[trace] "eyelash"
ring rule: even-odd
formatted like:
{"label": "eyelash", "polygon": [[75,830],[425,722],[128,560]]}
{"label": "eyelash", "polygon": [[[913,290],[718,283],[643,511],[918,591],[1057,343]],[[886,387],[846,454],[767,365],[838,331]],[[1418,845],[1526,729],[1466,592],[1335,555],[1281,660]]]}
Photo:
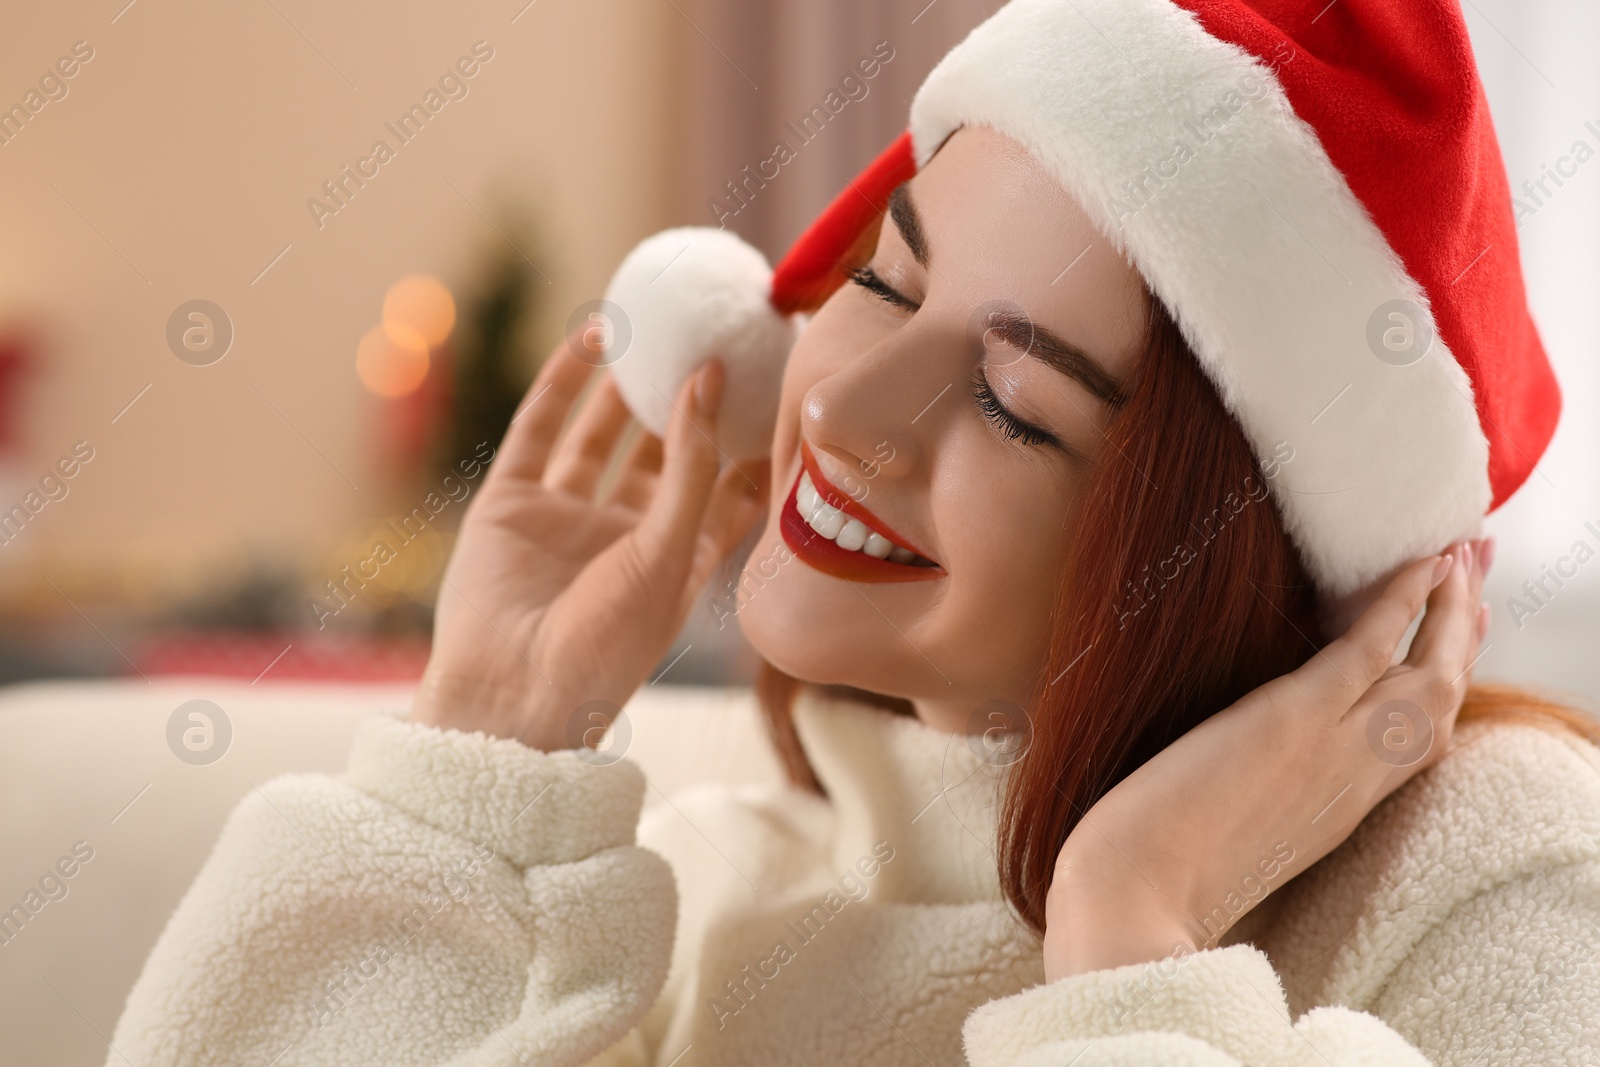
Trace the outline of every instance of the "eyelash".
{"label": "eyelash", "polygon": [[1017,417],[1002,404],[979,369],[974,372],[972,387],[975,401],[981,413],[996,425],[1008,439],[1021,440],[1023,444],[1030,446],[1048,445],[1062,448],[1060,441],[1052,434]]}
{"label": "eyelash", "polygon": [[907,310],[914,311],[920,306],[892,288],[868,266],[858,266],[849,271],[848,278],[854,284],[866,290],[884,303]]}
{"label": "eyelash", "polygon": [[[1019,418],[1003,405],[990,387],[980,368],[975,370],[971,385],[975,402],[980,412],[998,427],[1007,439],[1022,441],[1027,446],[1049,445],[1062,448],[1061,442],[1052,434]],[[914,312],[919,306],[892,288],[868,266],[859,266],[849,271],[848,279],[886,304]]]}

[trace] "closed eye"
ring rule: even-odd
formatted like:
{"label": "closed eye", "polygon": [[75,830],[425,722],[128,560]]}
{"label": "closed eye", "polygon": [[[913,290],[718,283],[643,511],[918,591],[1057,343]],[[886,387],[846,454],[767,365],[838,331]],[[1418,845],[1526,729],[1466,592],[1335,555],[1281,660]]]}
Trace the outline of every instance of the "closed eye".
{"label": "closed eye", "polygon": [[997,427],[1004,436],[1030,446],[1048,445],[1068,451],[1060,440],[1053,434],[1020,418],[1006,408],[993,391],[979,367],[973,372],[972,387],[975,401],[979,411]]}
{"label": "closed eye", "polygon": [[869,266],[859,266],[849,271],[848,278],[850,282],[866,290],[884,303],[910,311],[916,311],[920,305],[891,287]]}
{"label": "closed eye", "polygon": [[[977,409],[1008,439],[1020,441],[1024,445],[1053,447],[1073,457],[1078,454],[1054,434],[1022,419],[1007,409],[990,387],[979,366],[974,371],[971,387]],[[847,273],[848,280],[871,294],[883,303],[912,312],[919,310],[919,304],[893,288],[869,266],[858,266]]]}

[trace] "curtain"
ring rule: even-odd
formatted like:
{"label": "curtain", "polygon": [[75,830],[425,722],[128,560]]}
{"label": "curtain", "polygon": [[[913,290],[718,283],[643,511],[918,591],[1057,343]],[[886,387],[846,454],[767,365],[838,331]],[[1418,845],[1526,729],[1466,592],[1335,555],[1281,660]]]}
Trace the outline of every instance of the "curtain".
{"label": "curtain", "polygon": [[685,154],[680,189],[680,217],[690,225],[726,225],[776,260],[807,223],[864,165],[905,128],[912,95],[938,58],[999,6],[999,0],[894,0],[885,3],[854,0],[670,0],[682,16],[687,44]]}

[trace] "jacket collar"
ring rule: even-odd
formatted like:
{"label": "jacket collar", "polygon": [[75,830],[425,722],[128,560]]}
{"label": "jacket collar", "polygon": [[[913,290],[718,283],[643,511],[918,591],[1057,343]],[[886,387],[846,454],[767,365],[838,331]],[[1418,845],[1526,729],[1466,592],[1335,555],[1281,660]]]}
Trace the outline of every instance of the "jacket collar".
{"label": "jacket collar", "polygon": [[801,743],[834,808],[836,821],[832,844],[832,864],[841,871],[854,867],[861,858],[893,848],[893,859],[883,863],[872,888],[882,899],[909,903],[950,904],[1003,900],[997,876],[996,829],[1005,771],[986,756],[980,738],[940,731],[915,719],[805,688],[795,701],[794,720]]}

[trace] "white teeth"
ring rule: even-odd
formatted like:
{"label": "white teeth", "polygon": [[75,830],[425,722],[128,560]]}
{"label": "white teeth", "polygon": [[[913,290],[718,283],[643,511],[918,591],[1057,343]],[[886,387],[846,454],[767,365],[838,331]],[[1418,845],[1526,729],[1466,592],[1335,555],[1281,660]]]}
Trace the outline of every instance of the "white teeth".
{"label": "white teeth", "polygon": [[820,497],[808,474],[803,474],[798,487],[796,497],[797,508],[803,517],[809,518],[815,512],[820,501]]}
{"label": "white teeth", "polygon": [[811,526],[822,536],[830,540],[835,540],[846,524],[846,517],[842,512],[822,502],[810,518]]}
{"label": "white teeth", "polygon": [[830,540],[835,539],[846,524],[847,517],[839,510],[827,504],[822,498],[807,474],[802,476],[796,494],[796,506],[802,516],[815,531]]}
{"label": "white teeth", "polygon": [[801,516],[814,531],[850,551],[861,551],[874,558],[890,560],[897,563],[909,564],[918,558],[914,553],[893,543],[857,519],[852,518],[824,501],[807,472],[801,474],[796,493],[796,506]]}
{"label": "white teeth", "polygon": [[841,547],[852,551],[860,551],[864,546],[870,532],[867,526],[858,520],[853,518],[845,522],[835,539],[837,544]]}

